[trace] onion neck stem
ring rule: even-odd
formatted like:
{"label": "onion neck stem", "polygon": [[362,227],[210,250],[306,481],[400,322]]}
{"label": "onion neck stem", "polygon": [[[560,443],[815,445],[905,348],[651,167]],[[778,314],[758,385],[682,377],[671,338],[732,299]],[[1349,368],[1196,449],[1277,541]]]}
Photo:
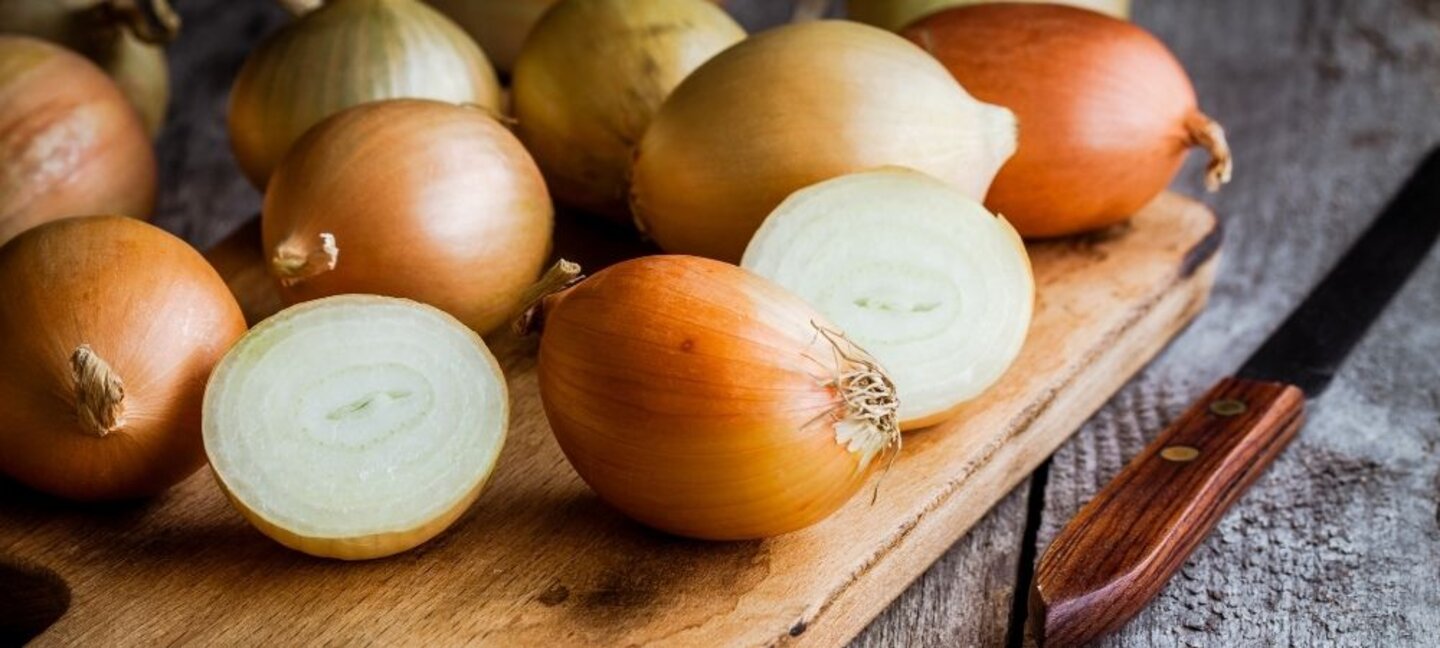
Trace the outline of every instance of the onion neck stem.
{"label": "onion neck stem", "polygon": [[521,300],[522,310],[514,324],[515,331],[523,336],[542,330],[547,302],[580,281],[583,277],[580,265],[562,258],[549,268],[536,283],[532,284],[524,293]]}
{"label": "onion neck stem", "polygon": [[1206,169],[1205,183],[1208,191],[1215,192],[1231,180],[1233,169],[1233,160],[1223,127],[1217,122],[1205,115],[1197,112],[1188,118],[1185,125],[1192,145],[1200,146],[1209,153],[1210,159]]}
{"label": "onion neck stem", "polygon": [[317,250],[306,245],[287,242],[278,246],[270,264],[272,272],[287,287],[337,268],[339,252],[335,236],[330,233],[321,233],[318,237],[320,244]]}
{"label": "onion neck stem", "polygon": [[830,0],[797,0],[791,16],[791,23],[807,22],[817,20],[823,17],[830,4]]}
{"label": "onion neck stem", "polygon": [[320,8],[325,2],[325,0],[276,0],[280,5],[291,14],[298,18]]}
{"label": "onion neck stem", "polygon": [[86,344],[75,348],[70,359],[75,385],[76,410],[81,429],[86,433],[101,438],[122,428],[124,423],[124,399],[125,393],[123,383],[108,364]]}
{"label": "onion neck stem", "polygon": [[113,16],[115,21],[127,25],[135,36],[145,42],[155,44],[169,43],[178,35],[181,25],[180,17],[167,0],[111,0],[103,6],[107,12]]}

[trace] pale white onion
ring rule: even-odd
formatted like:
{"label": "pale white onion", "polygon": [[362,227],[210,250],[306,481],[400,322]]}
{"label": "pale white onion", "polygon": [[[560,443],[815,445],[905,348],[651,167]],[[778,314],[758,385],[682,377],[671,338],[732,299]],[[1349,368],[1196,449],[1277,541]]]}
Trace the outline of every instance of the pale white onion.
{"label": "pale white onion", "polygon": [[1034,283],[1028,255],[1013,227],[958,190],[925,174],[898,167],[847,175],[808,187],[790,196],[764,222],[744,254],[742,266],[772,280],[805,299],[875,357],[893,379],[900,402],[901,427],[909,430],[941,421],[996,382],[1017,357],[1027,333],[1034,303]]}
{"label": "pale white onion", "polygon": [[413,548],[446,529],[473,503],[494,467],[506,435],[509,405],[503,373],[481,339],[463,324],[438,309],[401,299],[347,294],[297,305],[259,324],[236,345],[217,368],[206,391],[203,430],[206,451],[217,479],[238,509],[263,532],[286,546],[314,555],[348,559],[376,558]]}

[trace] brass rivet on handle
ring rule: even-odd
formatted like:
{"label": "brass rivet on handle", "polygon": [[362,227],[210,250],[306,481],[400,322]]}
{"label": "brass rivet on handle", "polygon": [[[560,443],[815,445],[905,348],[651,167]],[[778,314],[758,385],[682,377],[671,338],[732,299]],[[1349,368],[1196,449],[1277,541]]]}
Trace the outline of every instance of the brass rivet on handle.
{"label": "brass rivet on handle", "polygon": [[1214,414],[1219,416],[1230,417],[1244,413],[1247,409],[1246,404],[1242,401],[1231,399],[1223,399],[1210,403],[1209,410]]}
{"label": "brass rivet on handle", "polygon": [[1193,460],[1199,456],[1199,450],[1190,446],[1182,446],[1178,445],[1164,448],[1160,452],[1161,457],[1169,461],[1176,462],[1188,462]]}

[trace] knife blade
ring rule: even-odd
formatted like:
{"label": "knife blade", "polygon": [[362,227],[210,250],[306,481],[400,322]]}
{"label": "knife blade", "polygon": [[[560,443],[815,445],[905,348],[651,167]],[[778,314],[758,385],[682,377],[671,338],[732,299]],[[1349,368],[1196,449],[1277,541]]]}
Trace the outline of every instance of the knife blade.
{"label": "knife blade", "polygon": [[1431,150],[1401,190],[1319,284],[1236,372],[1218,383],[1139,454],[1066,525],[1037,564],[1029,598],[1030,632],[1041,646],[1078,646],[1122,627],[1158,593],[1229,508],[1280,453],[1301,427],[1306,400],[1319,397],[1371,324],[1425,258],[1440,232],[1440,148]]}

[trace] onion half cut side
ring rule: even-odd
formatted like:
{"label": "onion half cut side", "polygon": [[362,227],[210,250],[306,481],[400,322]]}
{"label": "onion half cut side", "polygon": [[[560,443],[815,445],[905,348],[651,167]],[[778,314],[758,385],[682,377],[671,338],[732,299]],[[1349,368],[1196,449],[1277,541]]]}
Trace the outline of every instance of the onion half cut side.
{"label": "onion half cut side", "polygon": [[793,193],[766,219],[744,254],[742,266],[782,285],[807,301],[877,359],[894,381],[900,401],[899,419],[903,430],[937,424],[997,381],[1018,355],[1028,331],[1034,303],[1034,282],[1028,255],[1017,233],[1004,218],[993,216],[982,205],[947,184],[916,171],[892,167],[834,178]]}
{"label": "onion half cut side", "polygon": [[507,434],[509,403],[502,370],[481,339],[459,321],[437,309],[404,299],[346,294],[309,302],[288,309],[254,327],[222,360],[206,389],[203,429],[205,448],[218,482],[241,513],[262,532],[286,546],[311,555],[352,560],[382,557],[416,547],[446,529],[474,502],[494,468]]}

